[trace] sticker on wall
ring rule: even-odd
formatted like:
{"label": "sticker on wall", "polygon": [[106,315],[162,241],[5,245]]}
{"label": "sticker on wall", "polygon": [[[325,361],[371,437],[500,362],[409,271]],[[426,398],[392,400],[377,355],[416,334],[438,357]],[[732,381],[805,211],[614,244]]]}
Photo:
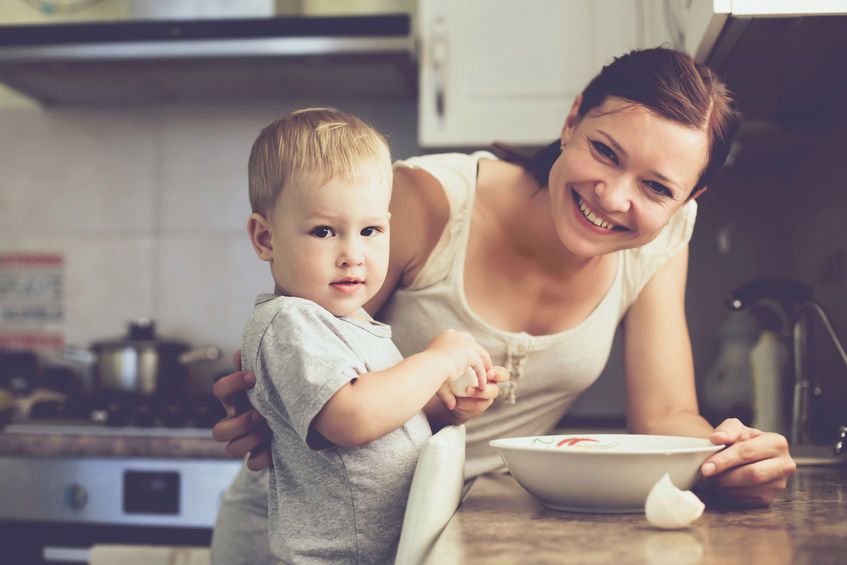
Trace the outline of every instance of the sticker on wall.
{"label": "sticker on wall", "polygon": [[64,316],[63,291],[64,260],[62,255],[54,253],[0,253],[0,348],[23,349],[54,349],[64,347],[62,324]]}

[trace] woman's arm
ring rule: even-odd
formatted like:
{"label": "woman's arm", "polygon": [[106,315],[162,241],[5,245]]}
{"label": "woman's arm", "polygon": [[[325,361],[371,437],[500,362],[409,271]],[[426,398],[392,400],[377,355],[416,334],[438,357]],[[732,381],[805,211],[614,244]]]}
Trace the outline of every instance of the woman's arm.
{"label": "woman's arm", "polygon": [[686,248],[671,259],[656,272],[627,312],[624,322],[624,359],[626,371],[628,429],[633,433],[678,435],[707,438],[713,431],[712,426],[699,415],[695,389],[693,360],[684,307],[684,299],[688,253]]}
{"label": "woman's arm", "polygon": [[715,444],[725,444],[730,446],[711,457],[701,466],[702,475],[710,478],[710,483],[719,497],[731,503],[753,506],[769,505],[785,487],[796,466],[789,454],[786,439],[779,434],[762,432],[745,426],[736,419],[727,420],[714,429],[698,413],[691,348],[684,311],[684,299],[688,252],[686,248],[660,268],[643,290],[627,314],[624,324],[624,355],[626,372],[628,428],[635,433],[677,435],[708,438]]}

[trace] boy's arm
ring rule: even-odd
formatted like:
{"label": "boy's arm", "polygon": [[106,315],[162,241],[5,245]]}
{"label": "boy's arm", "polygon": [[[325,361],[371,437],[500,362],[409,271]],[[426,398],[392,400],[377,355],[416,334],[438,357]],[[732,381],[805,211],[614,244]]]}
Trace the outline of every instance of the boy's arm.
{"label": "boy's arm", "polygon": [[478,387],[485,389],[489,373],[493,374],[489,355],[468,332],[448,330],[437,336],[423,352],[411,356],[391,368],[362,374],[350,383],[343,386],[326,402],[312,422],[310,427],[332,443],[344,446],[359,446],[374,440],[400,427],[425,406],[444,384],[463,375],[469,367],[476,374]]}
{"label": "boy's arm", "polygon": [[427,350],[409,357],[389,369],[362,374],[354,381],[338,390],[321,409],[312,423],[313,428],[333,444],[348,447],[364,445],[402,426],[428,402],[455,370],[449,358],[437,352]]}

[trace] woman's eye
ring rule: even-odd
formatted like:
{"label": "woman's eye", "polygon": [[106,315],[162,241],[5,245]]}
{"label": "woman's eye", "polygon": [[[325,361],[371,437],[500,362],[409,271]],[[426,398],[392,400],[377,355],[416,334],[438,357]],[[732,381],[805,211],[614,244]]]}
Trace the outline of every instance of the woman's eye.
{"label": "woman's eye", "polygon": [[673,197],[672,191],[665,186],[660,183],[653,181],[646,181],[645,184],[654,192],[663,196]]}
{"label": "woman's eye", "polygon": [[331,227],[325,226],[319,226],[312,229],[310,233],[314,237],[322,239],[334,235],[334,231]]}
{"label": "woman's eye", "polygon": [[608,159],[618,165],[618,159],[614,151],[609,147],[605,144],[599,141],[591,141],[592,144],[595,150],[599,153],[605,158]]}

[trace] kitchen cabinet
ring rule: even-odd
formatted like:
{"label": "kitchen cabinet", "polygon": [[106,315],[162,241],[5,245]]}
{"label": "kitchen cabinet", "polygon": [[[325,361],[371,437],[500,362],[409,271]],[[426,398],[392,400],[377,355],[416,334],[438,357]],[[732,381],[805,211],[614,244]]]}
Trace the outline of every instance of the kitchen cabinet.
{"label": "kitchen cabinet", "polygon": [[708,51],[717,38],[732,7],[732,0],[670,0],[662,2],[660,8],[655,7],[657,3],[651,3],[655,9],[661,9],[670,46],[681,51],[685,51],[700,61],[704,61]]}
{"label": "kitchen cabinet", "polygon": [[517,144],[544,144],[555,138],[574,98],[602,66],[614,56],[643,45],[643,3],[629,0],[535,0],[530,4],[505,0],[420,0],[418,9],[419,89],[419,145],[427,147],[450,147],[487,144],[494,140]]}

